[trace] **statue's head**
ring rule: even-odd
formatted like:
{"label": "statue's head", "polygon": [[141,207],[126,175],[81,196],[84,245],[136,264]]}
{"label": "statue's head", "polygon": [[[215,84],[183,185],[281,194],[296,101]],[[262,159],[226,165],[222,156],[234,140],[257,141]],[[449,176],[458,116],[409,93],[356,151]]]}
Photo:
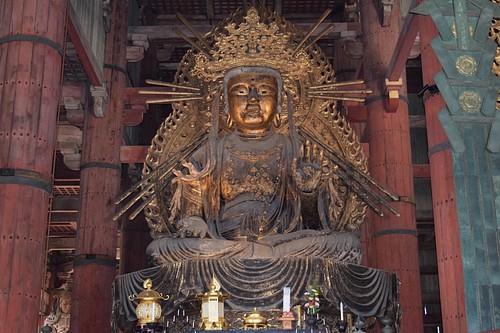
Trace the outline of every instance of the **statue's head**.
{"label": "statue's head", "polygon": [[231,120],[239,131],[246,133],[257,133],[267,131],[272,125],[280,111],[280,105],[282,85],[282,80],[280,74],[276,70],[266,67],[238,67],[232,69],[225,74],[223,83],[226,105],[225,110]]}
{"label": "statue's head", "polygon": [[59,307],[61,312],[67,314],[69,314],[71,310],[71,294],[67,292],[65,292],[60,296],[59,301]]}

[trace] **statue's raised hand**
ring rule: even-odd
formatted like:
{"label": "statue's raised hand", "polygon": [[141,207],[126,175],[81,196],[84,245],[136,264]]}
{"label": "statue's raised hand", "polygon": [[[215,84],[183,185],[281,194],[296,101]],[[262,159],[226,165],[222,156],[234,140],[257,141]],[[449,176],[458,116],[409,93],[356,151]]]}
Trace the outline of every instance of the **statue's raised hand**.
{"label": "statue's raised hand", "polygon": [[324,159],[324,155],[323,150],[319,149],[316,144],[311,144],[311,142],[307,140],[300,148],[300,157],[295,157],[292,161],[292,176],[297,187],[303,192],[309,193],[314,192],[320,183],[322,174],[322,167]]}

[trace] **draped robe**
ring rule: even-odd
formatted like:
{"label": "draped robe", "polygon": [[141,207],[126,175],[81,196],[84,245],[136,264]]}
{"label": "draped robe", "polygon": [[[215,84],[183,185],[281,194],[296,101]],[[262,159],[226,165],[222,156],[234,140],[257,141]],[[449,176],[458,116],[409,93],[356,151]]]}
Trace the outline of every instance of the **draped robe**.
{"label": "draped robe", "polygon": [[[293,157],[297,156],[290,137],[270,131],[263,137],[248,137],[236,131],[218,139],[213,148],[208,143],[193,154],[186,166],[189,171],[186,175],[178,173],[176,194],[173,199],[171,220],[189,219],[195,216],[202,218],[207,224],[209,238],[191,238],[169,237],[153,241],[149,246],[147,252],[157,263],[170,263],[190,259],[217,258],[252,258],[311,257],[330,258],[352,263],[359,263],[361,258],[359,241],[356,235],[351,232],[334,232],[330,230],[324,200],[331,194],[327,192],[328,186],[320,186],[315,193],[302,193],[294,183],[291,167]],[[315,228],[303,225],[303,214],[316,214],[318,218]],[[305,212],[301,210],[304,201],[314,202],[315,212]]]}

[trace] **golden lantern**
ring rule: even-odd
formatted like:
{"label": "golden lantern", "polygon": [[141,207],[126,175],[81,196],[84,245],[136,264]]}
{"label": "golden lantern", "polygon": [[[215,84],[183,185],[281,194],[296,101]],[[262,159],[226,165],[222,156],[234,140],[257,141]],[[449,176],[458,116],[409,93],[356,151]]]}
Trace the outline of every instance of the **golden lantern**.
{"label": "golden lantern", "polygon": [[146,289],[137,295],[134,294],[129,296],[130,300],[139,302],[136,308],[136,316],[138,320],[137,325],[142,327],[152,323],[158,323],[159,319],[160,319],[162,314],[162,310],[159,302],[163,300],[169,300],[169,295],[163,296],[163,294],[151,289],[153,286],[152,280],[148,278],[144,281],[143,286]]}
{"label": "golden lantern", "polygon": [[197,295],[197,298],[201,299],[202,303],[202,307],[201,312],[202,321],[200,325],[200,329],[209,330],[219,330],[226,329],[227,325],[224,320],[224,302],[229,296],[220,292],[221,285],[214,275],[211,281],[210,286],[210,291]]}

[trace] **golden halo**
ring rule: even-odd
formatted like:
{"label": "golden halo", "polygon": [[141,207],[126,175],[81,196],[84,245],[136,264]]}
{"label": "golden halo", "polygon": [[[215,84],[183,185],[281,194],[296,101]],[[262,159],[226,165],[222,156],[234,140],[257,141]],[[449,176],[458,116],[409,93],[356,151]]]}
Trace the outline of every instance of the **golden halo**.
{"label": "golden halo", "polygon": [[[210,99],[216,96],[221,87],[223,75],[231,66],[250,66],[255,64],[253,55],[245,59],[243,50],[246,44],[236,38],[238,34],[252,30],[251,23],[266,33],[272,32],[277,36],[286,36],[286,44],[283,40],[279,47],[267,48],[265,52],[277,52],[288,57],[282,63],[272,64],[270,54],[266,61],[259,64],[283,71],[283,89],[293,96],[294,112],[292,121],[300,133],[305,132],[313,139],[324,143],[333,152],[362,173],[367,171],[366,161],[362,148],[356,135],[346,120],[336,108],[336,98],[329,96],[342,85],[335,82],[335,73],[326,56],[314,42],[305,48],[293,49],[303,44],[303,35],[296,27],[279,15],[267,11],[251,8],[245,13],[238,11],[215,27],[204,38],[204,42],[188,51],[179,65],[174,83],[177,87],[174,91],[180,91],[182,86],[199,89],[198,96],[207,96],[209,98],[172,102],[173,112],[162,124],[152,142],[144,165],[143,176],[146,180],[142,186],[146,191],[143,196],[148,202],[144,210],[153,238],[160,238],[174,231],[168,220],[172,192],[169,177],[162,178],[156,170],[167,161],[177,158],[184,148],[191,145],[212,127]],[[363,221],[366,213],[366,205],[341,178],[338,182],[339,193],[343,207],[343,211],[335,230],[350,230],[358,228]],[[223,59],[220,64],[216,63],[220,55],[237,49],[239,53],[234,60]],[[284,118],[278,132],[288,134],[288,122],[284,111]],[[230,38],[228,49],[221,48],[225,45],[224,38],[232,31],[237,34]],[[284,93],[282,100],[282,109],[287,110],[288,101]],[[220,125],[226,124],[223,112],[219,112]],[[265,43],[278,43],[271,38],[264,34]],[[213,46],[216,50],[203,50],[205,44]],[[290,58],[302,63],[292,66]],[[299,73],[296,68],[309,68]],[[221,126],[220,131],[223,133],[229,130]],[[309,94],[309,87],[315,88]],[[206,71],[201,67],[207,65]]]}

